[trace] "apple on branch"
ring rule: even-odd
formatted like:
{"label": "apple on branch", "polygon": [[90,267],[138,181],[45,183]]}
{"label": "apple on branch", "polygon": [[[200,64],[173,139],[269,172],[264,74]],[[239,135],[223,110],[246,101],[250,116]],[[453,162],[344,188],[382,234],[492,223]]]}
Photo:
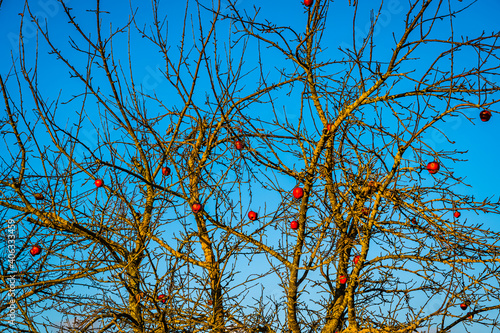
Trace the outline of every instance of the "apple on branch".
{"label": "apple on branch", "polygon": [[299,199],[302,198],[304,193],[302,188],[298,187],[295,187],[293,191],[293,195],[295,199]]}
{"label": "apple on branch", "polygon": [[486,122],[490,120],[491,116],[491,112],[488,110],[484,110],[480,112],[480,119],[484,122]]}
{"label": "apple on branch", "polygon": [[440,168],[440,164],[438,162],[434,161],[429,163],[428,162],[427,169],[431,174],[436,174],[439,170]]}
{"label": "apple on branch", "polygon": [[199,213],[201,211],[202,207],[203,206],[199,203],[194,203],[192,206],[192,211],[195,213]]}
{"label": "apple on branch", "polygon": [[257,220],[257,213],[253,211],[250,211],[248,214],[249,219],[253,221]]}
{"label": "apple on branch", "polygon": [[239,140],[234,143],[236,149],[238,150],[242,150],[244,147],[244,143],[241,141]]}
{"label": "apple on branch", "polygon": [[39,255],[41,252],[41,247],[37,245],[35,245],[31,248],[30,253],[33,256]]}

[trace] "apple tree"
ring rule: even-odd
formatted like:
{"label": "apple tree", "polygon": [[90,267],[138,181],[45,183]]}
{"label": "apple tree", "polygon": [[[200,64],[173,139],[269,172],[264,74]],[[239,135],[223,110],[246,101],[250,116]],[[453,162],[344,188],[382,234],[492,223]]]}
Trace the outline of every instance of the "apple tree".
{"label": "apple tree", "polygon": [[325,0],[264,3],[228,0],[215,2],[191,1],[180,3],[130,1],[130,8],[98,0],[91,3],[65,0],[26,1],[17,13],[0,11],[0,17],[16,16],[10,61],[2,61],[0,87],[4,112],[0,121],[3,138],[0,177],[2,228],[1,329],[22,332],[414,332],[418,331],[447,332],[477,328],[500,331],[499,230],[491,225],[499,213],[499,200],[484,192],[474,193],[466,180],[467,147],[460,144],[464,129],[474,128],[480,142],[493,141],[499,94],[499,31],[487,32],[486,8],[475,2],[428,0],[329,1]]}

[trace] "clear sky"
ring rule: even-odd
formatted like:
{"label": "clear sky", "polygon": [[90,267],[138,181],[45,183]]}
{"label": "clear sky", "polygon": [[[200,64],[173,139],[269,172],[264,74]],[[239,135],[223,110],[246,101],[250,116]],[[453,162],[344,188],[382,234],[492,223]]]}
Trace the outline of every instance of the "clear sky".
{"label": "clear sky", "polygon": [[[463,156],[465,160],[452,166],[456,174],[466,178],[466,182],[472,187],[460,187],[464,193],[473,194],[479,200],[493,196],[495,200],[499,200],[500,173],[495,171],[500,161],[500,132],[497,127],[500,123],[500,114],[494,113],[490,121],[483,124],[476,115],[473,124],[464,118],[459,117],[447,120],[439,126],[455,144],[450,146],[438,131],[433,130],[425,135],[426,141],[436,149],[456,149],[469,151]],[[23,2],[15,0],[4,0],[0,9],[0,75],[5,78],[6,73],[12,73],[11,58],[19,57],[18,38]],[[454,23],[455,38],[464,35],[475,36],[483,32],[500,31],[498,16],[500,12],[500,0],[479,0],[470,7],[465,15],[458,15]],[[352,22],[349,14],[353,9],[347,5],[347,0],[338,0],[330,3],[330,11],[324,37],[324,58],[334,58],[339,55],[338,46],[346,47],[352,44]],[[235,5],[239,9],[250,9],[255,5],[261,7],[260,17],[271,20],[278,26],[290,26],[299,31],[303,31],[307,16],[300,1],[296,0],[257,1],[241,0]],[[135,75],[147,90],[168,91],[167,84],[159,75],[157,67],[161,65],[161,55],[148,52],[146,40],[134,39],[132,50],[135,66]],[[393,46],[391,35],[394,30],[397,34],[401,29],[408,1],[398,0],[388,0],[385,4],[375,35],[381,57]],[[39,69],[43,90],[55,95],[62,88],[69,97],[77,86],[68,77],[66,69],[58,65],[53,56],[46,56],[47,48],[40,42],[40,53]],[[32,10],[37,16],[46,18],[51,32],[63,50],[68,46],[67,35],[74,32],[61,9],[54,0],[31,1]],[[183,15],[185,2],[167,0],[161,8],[168,16],[171,41],[176,40]],[[113,21],[113,26],[120,26],[128,19],[130,11],[127,1],[103,1],[104,10],[109,10],[112,14],[104,14],[104,20]],[[462,218],[464,222],[482,222],[500,232],[500,220],[498,216],[472,214],[464,211]],[[361,33],[366,32],[369,22],[370,12],[367,4],[379,3],[379,1],[360,1],[360,12],[356,26],[356,30]],[[30,20],[25,16],[24,28],[25,42],[31,53],[29,58],[33,59],[33,49],[37,42],[36,32]],[[77,20],[90,32],[95,32],[94,13],[78,10]],[[138,20],[145,23],[150,20],[149,1],[143,1],[137,12]],[[77,9],[86,4],[92,8],[94,2],[72,0],[64,2]],[[452,6],[464,6],[472,1],[449,0]],[[256,60],[256,54],[249,48],[246,55],[249,61]],[[443,33],[445,34],[450,25],[443,21]],[[471,110],[471,115],[480,113],[476,110]],[[470,61],[475,64],[477,60],[473,57]],[[140,2],[133,0],[133,7]],[[491,77],[499,85],[498,78]],[[126,47],[118,44],[117,49]],[[462,59],[464,66],[468,59]],[[77,61],[85,59],[71,58]],[[2,143],[0,149],[5,149]]]}
{"label": "clear sky", "polygon": [[[453,119],[441,125],[459,149],[466,149],[470,153],[463,157],[469,161],[455,165],[456,172],[467,178],[472,187],[471,191],[479,196],[496,195],[500,177],[499,173],[493,172],[494,168],[500,161],[497,145],[500,131],[494,131],[499,118],[494,114],[491,120],[483,124],[477,120],[474,125],[464,119]],[[0,9],[0,74],[5,75],[11,69],[11,57],[18,57],[18,41],[19,27],[23,5],[22,1],[4,0]],[[500,0],[479,0],[467,10],[467,15],[458,15],[454,24],[455,36],[466,35],[474,36],[484,31],[499,31],[498,15],[500,8]],[[335,1],[330,4],[329,18],[323,40],[326,51],[326,57],[334,58],[338,53],[337,47],[352,45],[352,23],[350,17],[346,12],[352,12],[346,1]],[[302,32],[306,17],[301,1],[259,1],[241,0],[235,5],[239,9],[249,9],[254,5],[261,7],[261,17],[269,19],[278,26],[289,25]],[[67,44],[67,34],[74,32],[55,0],[31,1],[32,12],[47,19],[51,34],[61,38],[59,45],[64,48]],[[385,4],[375,36],[379,45],[386,43],[391,46],[390,34],[401,27],[407,7],[406,1],[388,0]],[[133,51],[136,77],[142,78],[143,86],[158,88],[165,86],[166,82],[157,82],[158,74],[156,67],[161,65],[161,57],[143,51],[138,41]],[[57,77],[57,80],[47,80],[44,84],[58,91],[61,86],[70,87],[73,81],[67,79],[67,71],[42,52],[47,50],[40,42],[41,77]],[[169,21],[170,36],[175,40],[176,29],[181,26],[180,21],[184,8],[184,2],[165,2],[162,7]],[[104,10],[110,9],[111,15],[103,15],[104,19],[111,16],[115,27],[125,22],[129,16],[130,11],[128,6],[116,6],[117,1],[103,1]],[[369,23],[369,10],[366,6],[366,2],[361,1],[359,14],[356,26],[360,40]],[[28,50],[32,51],[37,39],[33,24],[26,18],[23,31]],[[90,32],[94,30],[94,14],[87,11],[78,16],[77,20]],[[426,138],[437,148],[445,144],[444,139],[436,132],[426,133]],[[149,3],[140,7],[137,13],[140,21],[147,23],[150,17]],[[71,7],[80,8],[81,2],[71,0],[65,2]],[[471,1],[452,0],[450,4],[463,6]],[[249,60],[254,59],[249,48],[247,51]]]}

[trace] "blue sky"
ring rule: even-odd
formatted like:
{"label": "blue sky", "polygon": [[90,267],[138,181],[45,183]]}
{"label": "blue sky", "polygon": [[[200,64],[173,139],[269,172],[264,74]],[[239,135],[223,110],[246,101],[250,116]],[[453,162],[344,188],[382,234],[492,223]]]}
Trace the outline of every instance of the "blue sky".
{"label": "blue sky", "polygon": [[[456,149],[469,151],[464,157],[465,161],[453,165],[455,173],[466,178],[471,187],[460,187],[463,192],[475,195],[478,200],[492,196],[498,199],[500,176],[495,167],[500,163],[497,144],[500,140],[500,133],[497,129],[500,120],[500,114],[494,114],[489,122],[483,124],[476,115],[473,124],[464,118],[457,117],[444,122],[439,126],[455,144],[450,146],[437,131],[433,130],[425,135],[427,142],[437,149]],[[0,72],[2,76],[11,71],[11,56],[18,57],[17,38],[21,16],[16,14],[22,11],[22,1],[4,0],[0,12]],[[331,5],[328,23],[324,36],[324,58],[334,58],[340,55],[338,47],[352,45],[352,22],[348,13],[352,12],[352,7],[347,6],[347,1],[335,1]],[[498,16],[500,9],[500,0],[482,0],[471,7],[465,15],[459,15],[454,23],[455,37],[467,34],[473,36],[482,32],[499,31]],[[267,18],[279,26],[290,26],[302,32],[307,16],[300,1],[256,1],[244,0],[237,3],[237,9],[250,9],[255,4],[261,7],[261,18]],[[169,89],[165,80],[160,77],[157,67],[162,63],[161,55],[149,53],[147,43],[144,39],[135,38],[132,50],[135,65],[134,70],[137,79],[147,91],[157,91],[168,95]],[[50,94],[56,94],[63,87],[67,97],[80,86],[68,78],[67,70],[58,65],[53,56],[48,56],[43,53],[48,49],[40,42],[40,61],[39,65],[40,77],[43,81],[43,90]],[[406,10],[406,1],[389,0],[384,7],[380,22],[375,34],[378,47],[376,55],[383,56],[392,47],[391,32],[401,28]],[[34,13],[47,19],[51,32],[63,50],[68,46],[66,36],[74,31],[59,8],[54,6],[54,0],[40,0],[32,4]],[[176,40],[183,13],[183,2],[168,2],[162,8],[168,17],[171,42]],[[104,2],[104,10],[111,9],[113,14],[102,14],[105,21],[111,19],[114,25],[124,24],[129,14],[128,5],[116,6],[117,2]],[[482,222],[499,231],[500,217],[480,215],[464,212],[461,219],[472,222]],[[356,26],[356,30],[362,33],[366,31],[369,20],[369,12],[364,1],[360,6],[360,12]],[[94,14],[90,12],[80,11],[77,19],[88,32],[95,32],[94,22]],[[32,50],[37,40],[30,21],[26,21],[24,33],[27,46]],[[146,7],[141,7],[138,11],[139,21],[147,22],[151,19]],[[91,128],[84,133],[89,143],[95,141],[95,133]],[[249,62],[255,60],[256,55],[250,47],[245,54]],[[81,9],[82,3],[73,0],[65,2],[77,9]],[[293,120],[294,105],[287,105],[287,116]],[[452,0],[451,4],[463,6],[465,1]],[[441,28],[445,35],[449,24],[444,21]],[[125,45],[115,44],[116,49],[124,49]],[[71,56],[75,62],[86,59]],[[479,110],[471,110],[471,114],[478,114]],[[290,189],[294,186],[293,180],[290,180]],[[461,59],[466,66],[467,59]],[[274,60],[279,64],[279,57]],[[476,60],[471,58],[473,65]]]}

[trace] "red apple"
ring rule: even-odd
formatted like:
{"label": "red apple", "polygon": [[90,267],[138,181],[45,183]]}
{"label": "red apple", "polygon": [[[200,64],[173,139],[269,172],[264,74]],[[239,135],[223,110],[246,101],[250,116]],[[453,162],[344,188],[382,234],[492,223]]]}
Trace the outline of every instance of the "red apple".
{"label": "red apple", "polygon": [[165,303],[166,301],[166,296],[164,294],[160,294],[159,296],[158,294],[158,300],[161,301],[163,302],[161,303]]}
{"label": "red apple", "polygon": [[488,110],[484,110],[480,112],[480,119],[484,122],[489,121],[489,120],[491,117],[491,112]]}
{"label": "red apple", "polygon": [[42,200],[44,199],[44,195],[41,193],[35,193],[34,196],[36,200]]}
{"label": "red apple", "polygon": [[360,257],[359,255],[358,255],[356,255],[353,260],[353,262],[356,266],[359,261]]}
{"label": "red apple", "polygon": [[245,147],[244,146],[243,142],[238,140],[239,141],[237,141],[234,143],[237,150],[241,150]]}
{"label": "red apple", "polygon": [[162,170],[162,174],[165,176],[169,176],[171,172],[171,169],[168,167],[163,167]]}
{"label": "red apple", "polygon": [[411,220],[411,221],[413,224],[417,224],[416,218],[414,216]]}
{"label": "red apple", "polygon": [[457,211],[454,212],[454,217],[457,218],[459,218],[461,215],[461,213]]}
{"label": "red apple", "polygon": [[37,245],[34,245],[30,251],[31,255],[33,256],[37,255],[41,253],[41,247]]}
{"label": "red apple", "polygon": [[313,0],[304,0],[304,5],[309,7],[310,6],[313,4]]}
{"label": "red apple", "polygon": [[429,172],[429,173],[434,174],[438,172],[440,168],[440,164],[438,162],[434,161],[429,163],[428,162],[427,169]]}
{"label": "red apple", "polygon": [[257,213],[253,211],[250,211],[248,214],[249,219],[253,221],[257,220]]}
{"label": "red apple", "polygon": [[362,210],[363,215],[368,216],[369,216],[370,212],[370,209],[366,207],[363,207]]}
{"label": "red apple", "polygon": [[466,303],[462,303],[461,305],[460,303],[460,307],[462,310],[466,310],[468,306]]}
{"label": "red apple", "polygon": [[290,225],[291,229],[295,230],[298,229],[298,221],[295,221],[295,220],[291,222]]}
{"label": "red apple", "polygon": [[203,206],[199,203],[194,203],[192,206],[192,211],[195,213],[197,213],[201,211],[202,207]]}
{"label": "red apple", "polygon": [[294,188],[293,192],[293,196],[297,199],[298,199],[302,198],[303,194],[303,189],[299,187],[295,187],[297,188]]}
{"label": "red apple", "polygon": [[103,180],[100,179],[96,179],[95,182],[95,186],[98,188],[103,186]]}
{"label": "red apple", "polygon": [[210,298],[207,302],[207,303],[210,307],[213,303],[213,302]]}
{"label": "red apple", "polygon": [[347,280],[347,276],[342,275],[339,277],[339,281],[341,284],[345,284]]}
{"label": "red apple", "polygon": [[333,125],[335,125],[330,123],[326,125],[326,129],[328,132],[332,130],[333,130]]}
{"label": "red apple", "polygon": [[470,320],[474,319],[473,318],[473,314],[469,313],[467,318]]}

